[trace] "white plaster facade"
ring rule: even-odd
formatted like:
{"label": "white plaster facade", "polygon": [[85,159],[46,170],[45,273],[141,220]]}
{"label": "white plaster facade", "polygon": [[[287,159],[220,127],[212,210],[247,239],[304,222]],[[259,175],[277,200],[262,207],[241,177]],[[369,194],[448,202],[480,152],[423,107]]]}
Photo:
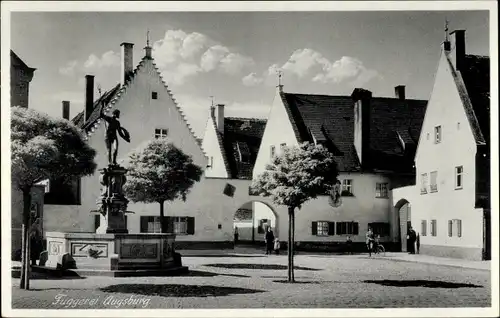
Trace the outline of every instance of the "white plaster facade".
{"label": "white plaster facade", "polygon": [[[411,220],[412,225],[416,232],[420,234],[420,253],[475,259],[481,259],[481,253],[483,246],[483,209],[475,208],[476,192],[476,160],[477,144],[458,89],[452,74],[452,65],[448,60],[447,53],[443,50],[440,57],[431,94],[426,111],[415,158],[416,170],[416,186],[394,189],[393,194],[395,204],[404,199],[410,202],[412,207]],[[437,190],[431,189],[431,172],[437,172]],[[457,186],[457,167],[462,167],[461,186]],[[456,222],[451,220],[461,220],[461,231],[457,229]],[[436,137],[436,127],[441,127],[440,137]],[[431,227],[433,221],[436,225],[436,231],[432,234]],[[452,221],[452,232],[450,237],[449,228],[449,221]]]}

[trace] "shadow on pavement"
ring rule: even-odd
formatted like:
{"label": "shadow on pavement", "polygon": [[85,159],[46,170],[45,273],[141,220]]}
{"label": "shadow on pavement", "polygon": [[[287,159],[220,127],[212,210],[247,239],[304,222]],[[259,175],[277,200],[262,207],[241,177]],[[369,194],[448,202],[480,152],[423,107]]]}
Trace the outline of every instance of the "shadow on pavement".
{"label": "shadow on pavement", "polygon": [[[206,264],[202,266],[216,267],[230,269],[251,269],[272,270],[284,270],[288,268],[288,267],[284,265],[268,264]],[[305,267],[296,266],[293,268],[297,270],[315,271],[319,271],[322,269],[317,269]]]}
{"label": "shadow on pavement", "polygon": [[182,255],[182,257],[192,257],[215,258],[222,258],[220,257],[229,258],[248,258],[261,257],[265,257],[265,255],[244,255],[224,254],[195,254],[189,255],[191,254],[184,254],[186,255]]}
{"label": "shadow on pavement", "polygon": [[[48,273],[35,272],[31,271],[33,272],[30,272],[30,280],[75,280],[84,279],[87,277],[82,277],[77,274],[73,272],[68,271],[62,272],[63,271],[46,272]],[[21,275],[20,276],[20,271],[12,271],[12,278],[16,278],[19,279]]]}
{"label": "shadow on pavement", "polygon": [[282,283],[299,284],[321,284],[324,282],[316,281],[300,281],[288,282],[288,280],[273,280],[273,282],[278,283]]}
{"label": "shadow on pavement", "polygon": [[243,277],[247,278],[251,276],[235,274],[227,274],[217,273],[205,271],[194,270],[190,270],[188,273],[181,275],[178,276],[185,277],[205,277],[224,276],[239,277]]}
{"label": "shadow on pavement", "polygon": [[440,281],[422,280],[365,280],[364,283],[370,283],[377,284],[385,286],[402,287],[416,287],[437,288],[480,288],[484,286],[471,284]]}
{"label": "shadow on pavement", "polygon": [[169,284],[118,284],[116,285],[111,285],[103,288],[99,288],[100,291],[110,293],[122,293],[137,294],[149,296],[174,297],[192,297],[227,296],[237,294],[246,294],[261,293],[266,291],[234,287],[215,286],[207,285],[191,285]]}

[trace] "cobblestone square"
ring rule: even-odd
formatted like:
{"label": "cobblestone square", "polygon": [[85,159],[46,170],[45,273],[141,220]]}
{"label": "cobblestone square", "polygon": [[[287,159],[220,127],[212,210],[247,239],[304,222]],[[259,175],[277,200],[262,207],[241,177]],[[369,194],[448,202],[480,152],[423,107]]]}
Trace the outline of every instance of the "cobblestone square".
{"label": "cobblestone square", "polygon": [[293,285],[283,283],[286,279],[287,256],[246,255],[245,254],[207,257],[184,256],[182,261],[191,269],[189,274],[177,277],[144,277],[128,278],[90,277],[78,279],[32,279],[31,284],[32,291],[19,290],[19,279],[13,279],[12,298],[14,309],[27,309],[42,308],[46,309],[131,308],[165,309],[194,308],[352,308],[491,307],[491,291],[490,271],[410,262],[399,262],[380,256],[369,259],[366,255],[337,256],[333,255],[297,255],[295,261],[295,275],[297,283]]}

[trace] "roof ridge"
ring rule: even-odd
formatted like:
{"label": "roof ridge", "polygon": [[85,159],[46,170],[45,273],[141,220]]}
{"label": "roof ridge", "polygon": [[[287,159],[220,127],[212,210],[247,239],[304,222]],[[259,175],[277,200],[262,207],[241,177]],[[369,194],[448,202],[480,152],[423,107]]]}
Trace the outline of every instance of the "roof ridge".
{"label": "roof ridge", "polygon": [[486,142],[480,127],[471,101],[460,71],[455,70],[452,63],[450,59],[446,55],[446,59],[449,64],[450,69],[461,100],[467,117],[472,131],[477,144],[485,144]]}
{"label": "roof ridge", "polygon": [[[289,95],[297,95],[314,96],[327,97],[340,98],[344,98],[349,99],[352,97],[349,95],[335,95],[321,94],[301,93],[284,93],[282,94]],[[384,99],[399,100],[399,99],[395,97],[379,96],[375,96],[371,98],[374,99]],[[406,98],[405,97],[404,101],[417,101],[428,102],[428,101],[424,99]]]}
{"label": "roof ridge", "polygon": [[218,144],[220,149],[226,171],[228,175],[228,179],[232,177],[231,171],[229,165],[229,161],[228,161],[226,152],[224,146],[223,138],[221,134],[217,128],[217,124],[215,120],[215,118],[210,115],[210,117],[209,117],[216,135]]}
{"label": "roof ridge", "polygon": [[225,117],[225,119],[241,120],[254,121],[262,121],[266,122],[267,120],[267,119],[251,117],[235,117],[231,116],[229,117]]}

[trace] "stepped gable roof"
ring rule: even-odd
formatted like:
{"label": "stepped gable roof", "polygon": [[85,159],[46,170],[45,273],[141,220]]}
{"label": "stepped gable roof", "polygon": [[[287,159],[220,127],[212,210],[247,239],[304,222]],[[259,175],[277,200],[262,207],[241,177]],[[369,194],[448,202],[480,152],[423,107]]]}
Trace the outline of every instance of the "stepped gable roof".
{"label": "stepped gable roof", "polygon": [[[281,92],[281,97],[292,124],[293,129],[299,142],[309,141],[324,144],[334,155],[340,171],[360,171],[360,163],[354,145],[354,102],[351,96],[339,96],[285,93]],[[370,144],[369,165],[372,169],[402,172],[412,168],[415,145],[418,141],[427,103],[425,100],[421,100],[371,97],[371,107]],[[403,149],[401,140],[406,144]]]}
{"label": "stepped gable roof", "polygon": [[225,164],[231,178],[236,179],[251,179],[253,170],[262,139],[267,120],[263,119],[227,117],[224,120],[224,134],[223,136],[217,131],[219,139],[219,145],[223,145],[221,150],[225,159]]}

